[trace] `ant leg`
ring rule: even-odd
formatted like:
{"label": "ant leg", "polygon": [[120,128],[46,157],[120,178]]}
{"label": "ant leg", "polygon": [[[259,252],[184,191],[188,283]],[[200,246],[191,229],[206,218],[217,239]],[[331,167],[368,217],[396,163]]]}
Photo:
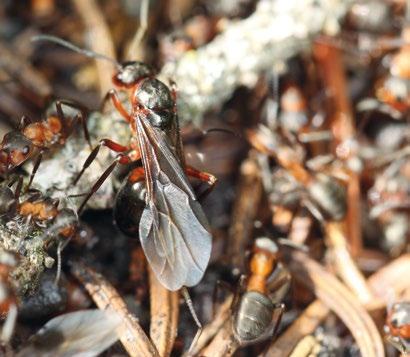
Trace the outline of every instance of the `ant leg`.
{"label": "ant leg", "polygon": [[63,99],[65,100],[60,99],[55,102],[55,104],[57,111],[58,115],[63,121],[63,125],[66,125],[66,118],[63,111],[62,106],[63,104],[74,109],[77,109],[79,112],[75,117],[73,120],[73,124],[76,121],[80,121],[82,125],[83,133],[84,131],[84,136],[90,148],[92,147],[86,121],[87,115],[87,109],[81,105],[77,103],[67,100]]}
{"label": "ant leg", "polygon": [[184,297],[186,303],[197,326],[199,328],[198,329],[188,351],[188,355],[190,355],[198,341],[199,337],[201,336],[203,327],[194,309],[193,304],[191,299],[187,288],[182,286],[181,291]]}
{"label": "ant leg", "polygon": [[35,175],[41,163],[42,159],[42,152],[41,150],[39,154],[38,154],[35,162],[30,176],[29,181],[26,187],[25,191],[27,192],[29,189],[31,185]]}
{"label": "ant leg", "polygon": [[285,305],[282,303],[278,303],[277,305],[276,303],[274,310],[273,309],[272,321],[275,321],[274,327],[273,328],[273,332],[272,336],[274,336],[277,334],[280,323],[285,309]]}
{"label": "ant leg", "polygon": [[312,215],[319,223],[323,224],[325,221],[325,220],[322,214],[318,208],[310,199],[306,198],[304,199],[302,199],[302,204]]}
{"label": "ant leg", "polygon": [[143,181],[145,177],[145,172],[143,167],[138,167],[131,170],[131,171],[128,178],[130,181],[130,182],[134,183],[136,182]]}
{"label": "ant leg", "polygon": [[119,154],[112,164],[107,168],[96,182],[92,187],[90,191],[85,198],[81,204],[78,210],[78,215],[80,215],[86,204],[93,194],[98,191],[98,190],[105,181],[109,176],[118,164],[118,163],[122,164],[126,164],[130,162],[129,157],[123,154]]}
{"label": "ant leg", "polygon": [[106,101],[110,99],[113,105],[121,115],[126,121],[131,122],[132,118],[132,116],[127,112],[118,96],[118,92],[114,89],[109,90],[103,100],[101,107],[103,108],[105,105]]}
{"label": "ant leg", "polygon": [[109,139],[102,139],[97,146],[93,149],[84,163],[82,169],[74,180],[72,184],[75,186],[85,171],[91,164],[95,159],[101,147],[101,146],[105,146],[111,150],[118,153],[121,153],[129,150],[128,146],[124,146],[113,141]]}
{"label": "ant leg", "polygon": [[217,180],[217,178],[211,174],[204,172],[198,170],[190,166],[186,166],[185,170],[187,175],[198,179],[203,182],[207,183],[209,186],[205,191],[200,194],[198,198],[199,200],[205,197],[212,191],[216,184]]}
{"label": "ant leg", "polygon": [[18,128],[20,130],[24,128],[28,125],[34,122],[35,121],[26,115],[23,115],[20,120],[20,122]]}
{"label": "ant leg", "polygon": [[219,280],[217,280],[213,290],[212,297],[212,317],[215,318],[216,313],[216,309],[215,307],[218,296],[219,291],[223,288],[229,291],[230,293],[235,294],[235,292],[232,287],[227,283],[223,281]]}

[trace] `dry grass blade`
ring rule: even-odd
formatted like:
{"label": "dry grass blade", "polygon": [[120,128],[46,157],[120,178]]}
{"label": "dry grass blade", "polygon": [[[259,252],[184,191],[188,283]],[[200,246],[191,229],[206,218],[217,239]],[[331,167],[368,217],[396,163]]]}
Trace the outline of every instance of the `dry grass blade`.
{"label": "dry grass blade", "polygon": [[371,276],[368,280],[369,285],[376,296],[385,301],[386,304],[391,303],[391,299],[410,287],[410,279],[403,277],[408,277],[410,270],[410,254],[404,254],[387,265]]}
{"label": "dry grass blade", "polygon": [[319,300],[313,301],[283,334],[269,348],[264,355],[265,357],[284,356],[288,356],[296,346],[304,337],[313,333],[320,324],[327,316],[329,312],[329,308],[324,305],[324,303]]}
{"label": "dry grass blade", "polygon": [[343,281],[357,297],[362,304],[369,304],[374,300],[374,296],[365,279],[352,257],[348,248],[344,223],[340,222],[329,222],[325,224],[326,237],[326,241],[329,248],[336,271]]}
{"label": "dry grass blade", "polygon": [[179,311],[179,292],[166,289],[156,278],[151,268],[149,268],[150,300],[151,313],[150,330],[150,336],[159,353],[160,356],[170,356],[177,334]]}
{"label": "dry grass blade", "polygon": [[232,324],[231,319],[227,319],[215,337],[211,342],[205,349],[201,351],[200,356],[222,357],[228,357],[233,355],[239,346],[239,342],[235,338],[233,334]]}
{"label": "dry grass blade", "polygon": [[359,302],[346,287],[331,274],[324,269],[321,265],[301,252],[292,252],[292,259],[289,267],[293,274],[293,276],[314,291],[317,297],[337,315],[349,329],[355,339],[361,353],[363,357],[380,357],[384,356],[384,350],[382,340],[378,331],[372,319]]}
{"label": "dry grass blade", "polygon": [[[89,40],[90,49],[98,53],[116,60],[115,49],[110,32],[96,0],[72,0],[79,14],[84,22],[86,27],[86,32]],[[114,73],[115,69],[114,65],[107,61],[96,60],[96,64],[99,78],[101,97],[104,97],[108,90],[112,88],[112,74]]]}
{"label": "dry grass blade", "polygon": [[129,312],[125,303],[116,290],[104,277],[82,263],[77,262],[72,265],[71,272],[84,286],[100,310],[112,309],[122,318],[123,322],[118,331],[122,344],[129,354],[134,357],[147,356],[159,356],[158,352],[139,324],[137,318]]}

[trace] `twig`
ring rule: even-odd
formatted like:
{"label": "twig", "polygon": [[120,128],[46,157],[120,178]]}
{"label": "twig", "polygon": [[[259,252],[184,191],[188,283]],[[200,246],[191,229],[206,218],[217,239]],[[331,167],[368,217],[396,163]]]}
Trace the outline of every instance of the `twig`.
{"label": "twig", "polygon": [[160,356],[170,356],[177,334],[179,310],[179,291],[169,291],[157,280],[151,268],[148,268],[149,273],[150,295],[151,320],[150,323],[150,336],[158,350]]}
{"label": "twig", "polygon": [[344,16],[353,1],[332,1],[326,0],[314,1],[306,0],[272,1],[264,0],[259,2],[254,13],[244,20],[230,23],[224,32],[207,45],[194,52],[190,51],[183,56],[175,63],[167,63],[161,72],[163,78],[171,78],[178,84],[180,113],[183,122],[193,121],[199,124],[204,113],[214,107],[218,107],[230,97],[235,89],[241,85],[254,86],[259,74],[265,71],[271,70],[274,63],[285,61],[294,55],[310,47],[313,36],[325,30],[336,32],[338,28],[338,20]]}
{"label": "twig", "polygon": [[[349,161],[353,148],[347,146],[353,140],[356,134],[354,119],[353,118],[352,105],[349,98],[345,70],[342,60],[342,53],[336,46],[331,44],[331,40],[327,41],[319,41],[315,43],[314,50],[315,57],[323,76],[323,80],[331,102],[333,116],[331,122],[332,131],[334,138],[335,151],[338,152],[341,146],[346,146],[348,150],[344,158]],[[360,217],[361,212],[360,201],[360,178],[358,174],[352,170],[349,170],[349,177],[347,193],[347,207],[348,233],[350,248],[353,256],[357,256],[362,248],[362,243]]]}
{"label": "twig", "polygon": [[230,258],[233,269],[237,272],[244,272],[244,260],[243,253],[251,237],[254,226],[254,222],[260,202],[262,198],[262,183],[258,171],[258,167],[256,163],[253,159],[247,159],[242,164],[240,170],[241,174],[240,178],[233,210],[227,245],[227,254]]}
{"label": "twig", "polygon": [[[88,39],[89,48],[96,52],[116,60],[115,49],[111,35],[99,6],[95,0],[72,0],[86,27],[86,31]],[[96,64],[99,78],[100,88],[100,94],[103,98],[110,88],[112,88],[112,78],[115,68],[113,64],[107,61],[96,60]]]}
{"label": "twig", "polygon": [[140,326],[136,317],[129,312],[125,303],[113,286],[102,276],[89,267],[80,262],[76,262],[72,264],[71,272],[84,286],[92,298],[95,303],[101,310],[112,309],[121,317],[123,322],[118,331],[122,343],[127,352],[132,356],[138,357],[143,356],[159,356],[158,351]]}

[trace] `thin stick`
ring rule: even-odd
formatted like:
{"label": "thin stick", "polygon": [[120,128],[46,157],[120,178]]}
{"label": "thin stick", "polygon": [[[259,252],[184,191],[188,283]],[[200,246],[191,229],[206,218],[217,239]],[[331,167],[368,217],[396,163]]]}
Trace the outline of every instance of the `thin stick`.
{"label": "thin stick", "polygon": [[89,267],[79,261],[72,264],[71,272],[84,286],[92,298],[95,303],[101,310],[112,309],[121,317],[123,322],[118,331],[122,344],[131,357],[148,356],[158,357],[159,354],[156,348],[140,326],[136,317],[129,312],[125,303],[113,286],[102,276]]}
{"label": "thin stick", "polygon": [[[75,6],[85,25],[90,47],[92,51],[113,59],[116,59],[115,49],[111,35],[102,13],[96,1],[94,0],[71,0]],[[96,61],[96,63],[99,79],[101,99],[103,98],[108,91],[108,90],[112,88],[112,76],[115,70],[114,64],[107,61]]]}
{"label": "thin stick", "polygon": [[[331,122],[331,127],[334,138],[335,146],[334,148],[337,152],[341,145],[345,145],[355,137],[356,133],[353,115],[352,105],[348,96],[348,89],[345,70],[342,60],[342,52],[330,41],[324,42],[317,42],[314,47],[314,52],[319,68],[322,72],[323,80],[326,88],[329,93],[333,116]],[[361,212],[360,205],[360,178],[358,174],[350,170],[349,174],[350,178],[348,183],[347,198],[347,207],[348,233],[350,248],[353,256],[357,256],[362,248],[362,243],[360,217]],[[345,157],[348,161],[349,156]]]}
{"label": "thin stick", "polygon": [[231,264],[235,273],[245,271],[243,254],[248,244],[252,232],[254,228],[254,222],[260,202],[262,198],[262,183],[259,174],[258,166],[254,160],[250,158],[242,163],[240,170],[240,178],[233,210],[227,245],[227,256],[231,257]]}
{"label": "thin stick", "polygon": [[138,30],[134,36],[128,49],[126,58],[129,60],[136,60],[140,51],[141,43],[144,36],[148,28],[149,4],[150,0],[142,0],[140,8],[140,18]]}

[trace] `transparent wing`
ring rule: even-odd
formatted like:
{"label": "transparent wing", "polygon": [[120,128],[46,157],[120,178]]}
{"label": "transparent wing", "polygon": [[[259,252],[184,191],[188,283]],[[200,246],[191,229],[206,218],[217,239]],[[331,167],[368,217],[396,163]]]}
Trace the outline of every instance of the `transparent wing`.
{"label": "transparent wing", "polygon": [[45,324],[36,334],[32,336],[26,346],[15,356],[20,357],[69,357],[73,356],[90,357],[97,356],[118,340],[116,330],[121,322],[121,318],[115,313],[111,311],[95,310],[84,310],[62,315],[52,319]]}
{"label": "transparent wing", "polygon": [[169,290],[177,290],[184,286],[194,286],[201,280],[209,261],[211,249],[211,238],[208,223],[200,205],[196,200],[194,193],[184,172],[175,156],[170,150],[162,133],[154,129],[146,120],[142,114],[136,120],[137,134],[141,155],[146,177],[147,197],[147,204],[141,218],[139,228],[140,240],[146,256],[159,281]]}

